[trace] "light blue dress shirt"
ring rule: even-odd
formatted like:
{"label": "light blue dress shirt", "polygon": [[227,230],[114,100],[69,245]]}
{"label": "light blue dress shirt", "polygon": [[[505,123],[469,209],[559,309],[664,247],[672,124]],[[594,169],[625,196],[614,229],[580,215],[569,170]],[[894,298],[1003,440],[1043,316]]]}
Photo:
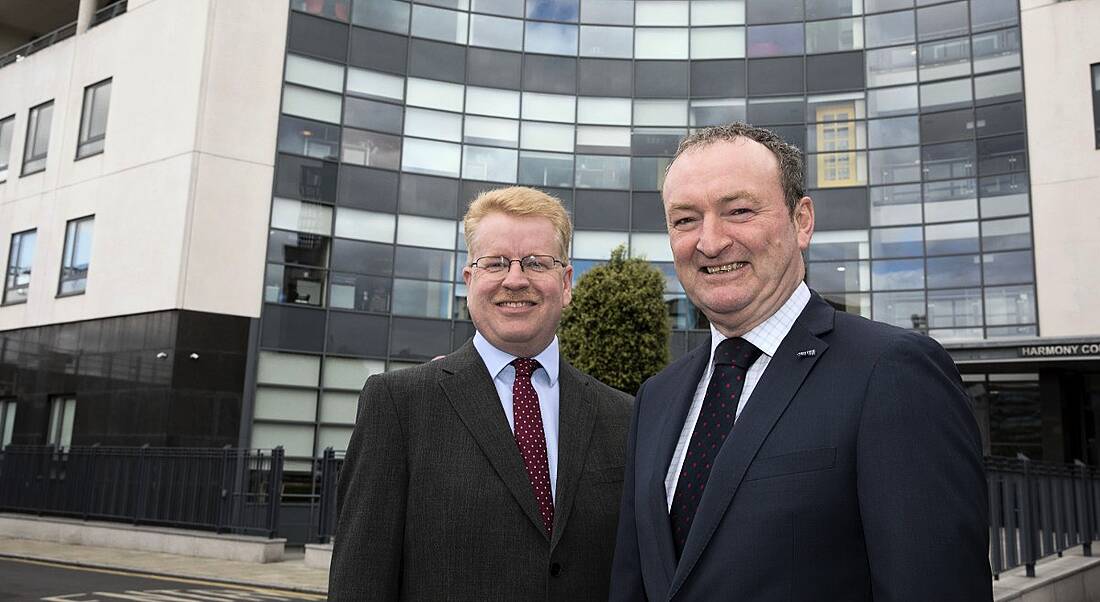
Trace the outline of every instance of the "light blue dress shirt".
{"label": "light blue dress shirt", "polygon": [[[552,496],[556,499],[559,419],[559,351],[558,340],[556,336],[544,350],[534,357],[541,367],[534,372],[531,378],[533,387],[538,395],[546,443],[551,491]],[[514,432],[514,419],[512,393],[515,376],[515,368],[510,363],[518,357],[499,350],[487,341],[480,333],[476,333],[473,339],[473,344],[486,366],[495,386],[510,429]]]}

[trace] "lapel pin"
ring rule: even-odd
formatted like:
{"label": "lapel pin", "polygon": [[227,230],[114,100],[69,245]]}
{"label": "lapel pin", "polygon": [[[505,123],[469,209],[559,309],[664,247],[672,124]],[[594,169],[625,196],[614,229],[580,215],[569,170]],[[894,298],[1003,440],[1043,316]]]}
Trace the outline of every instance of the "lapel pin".
{"label": "lapel pin", "polygon": [[796,356],[800,358],[812,357],[816,355],[816,349],[809,349],[802,351],[796,353]]}

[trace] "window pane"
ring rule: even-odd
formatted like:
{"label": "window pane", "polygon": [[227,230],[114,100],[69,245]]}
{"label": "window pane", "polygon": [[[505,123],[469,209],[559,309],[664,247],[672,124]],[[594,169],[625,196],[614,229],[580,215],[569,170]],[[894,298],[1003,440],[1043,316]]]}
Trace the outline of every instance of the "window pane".
{"label": "window pane", "polygon": [[745,99],[714,99],[712,100],[695,100],[691,102],[689,113],[689,126],[696,127],[725,124],[735,121],[745,121],[746,117]]}
{"label": "window pane", "polygon": [[1000,253],[982,255],[983,267],[983,279],[985,284],[990,285],[1033,282],[1034,278],[1033,258],[1031,250]]}
{"label": "window pane", "polygon": [[473,0],[472,5],[472,10],[478,12],[488,13],[513,17],[522,17],[524,13],[524,4],[523,0]]}
{"label": "window pane", "polygon": [[412,35],[454,43],[465,44],[467,40],[467,13],[448,10],[420,5],[414,5],[412,13]]}
{"label": "window pane", "polygon": [[629,154],[631,146],[631,134],[629,128],[588,126],[578,126],[576,134],[576,151],[580,153]]}
{"label": "window pane", "polygon": [[749,0],[747,14],[749,23],[768,23],[803,20],[804,14],[801,0]]}
{"label": "window pane", "polygon": [[455,244],[456,228],[455,220],[432,218],[416,216],[402,215],[398,221],[397,240],[398,244],[445,249],[453,249]]}
{"label": "window pane", "polygon": [[736,25],[745,23],[745,0],[692,0],[691,5],[691,24],[695,26],[706,25]]}
{"label": "window pane", "polygon": [[[983,321],[981,289],[977,288],[965,289],[928,291],[928,327],[933,328],[953,328],[981,326]],[[981,338],[979,330],[976,338]]]}
{"label": "window pane", "polygon": [[574,233],[573,256],[578,259],[594,259],[605,260],[610,259],[611,252],[616,246],[628,244],[628,234],[624,232],[579,231]]}
{"label": "window pane", "polygon": [[451,304],[453,300],[453,285],[449,283],[431,282],[415,280],[395,279],[393,283],[393,306],[392,311],[394,315],[437,318],[451,318]]}
{"label": "window pane", "polygon": [[683,0],[648,0],[636,3],[635,25],[642,26],[686,26],[688,22],[688,2]]}
{"label": "window pane", "polygon": [[969,178],[936,182],[931,182],[924,184],[924,195],[925,203],[924,214],[926,222],[932,222],[951,221],[969,219],[977,219],[977,206],[974,180]]}
{"label": "window pane", "polygon": [[10,162],[12,142],[14,137],[14,115],[0,120],[0,182],[7,180],[8,169]]}
{"label": "window pane", "polygon": [[400,101],[404,99],[404,89],[405,81],[404,77],[349,67],[348,72],[347,93],[372,98],[376,98]]}
{"label": "window pane", "polygon": [[[391,245],[350,240],[336,239],[333,243],[332,269],[377,274],[389,274],[393,272],[394,250]],[[392,240],[392,231],[388,236]]]}
{"label": "window pane", "polygon": [[464,85],[416,78],[408,78],[407,87],[408,105],[417,106],[460,112],[463,110],[464,90]]}
{"label": "window pane", "polygon": [[395,216],[391,214],[365,211],[349,208],[339,207],[337,209],[334,234],[339,237],[378,242],[390,243],[394,242],[394,232]]}
{"label": "window pane", "polygon": [[313,439],[314,425],[302,426],[298,425],[258,423],[252,425],[251,443],[254,448],[273,448],[277,446],[282,446],[287,456],[300,457],[313,457],[314,453]]}
{"label": "window pane", "polygon": [[807,20],[858,15],[862,13],[862,0],[806,0],[806,13],[805,15]]}
{"label": "window pane", "polygon": [[334,123],[340,123],[341,105],[341,96],[291,85],[286,85],[284,91],[282,108],[284,113]]}
{"label": "window pane", "polygon": [[490,148],[464,145],[462,177],[469,179],[511,183],[515,183],[518,161],[518,153],[514,150]]}
{"label": "window pane", "polygon": [[920,156],[918,147],[901,148],[882,150],[873,150],[869,152],[870,166],[870,178],[871,184],[889,184],[920,180]]}
{"label": "window pane", "polygon": [[89,268],[94,220],[93,216],[71,221],[67,225],[62,267],[60,277],[59,294],[63,295],[84,292]]}
{"label": "window pane", "polygon": [[804,35],[802,23],[791,23],[791,24],[756,26],[749,27],[747,39],[747,56],[752,57],[759,57],[797,55],[804,53]]}
{"label": "window pane", "polygon": [[918,144],[920,138],[917,115],[893,118],[872,120],[867,122],[868,128],[868,147],[873,148],[891,146]]}
{"label": "window pane", "polygon": [[332,0],[328,2],[316,2],[308,0],[291,0],[291,8],[295,10],[340,20],[347,22],[349,13],[350,0]]}
{"label": "window pane", "polygon": [[359,128],[364,128],[398,134],[402,132],[402,121],[403,113],[402,106],[352,97],[347,97],[345,101],[344,116],[344,124]]}
{"label": "window pane", "polygon": [[338,147],[340,135],[340,128],[336,126],[289,117],[282,117],[279,122],[278,145],[278,151],[319,158],[336,160],[338,154]]}
{"label": "window pane", "polygon": [[637,28],[635,32],[635,46],[634,53],[636,59],[688,59],[688,30],[684,28]]}
{"label": "window pane", "polygon": [[721,27],[715,28],[691,29],[691,59],[730,58],[743,58],[745,54],[745,31],[743,27]]}
{"label": "window pane", "polygon": [[520,104],[520,93],[516,91],[468,86],[466,90],[466,113],[515,118],[519,118]]}
{"label": "window pane", "polygon": [[924,259],[897,259],[893,260],[872,261],[872,285],[874,290],[918,289],[924,287]]}
{"label": "window pane", "polygon": [[896,186],[874,187],[870,188],[871,224],[875,226],[909,224],[920,223],[922,219],[921,185],[914,184]]}
{"label": "window pane", "polygon": [[384,362],[375,360],[328,357],[324,361],[322,383],[325,388],[333,388],[355,390],[360,390],[369,376],[380,373],[384,371]]}
{"label": "window pane", "polygon": [[461,148],[459,145],[411,138],[405,138],[404,151],[401,167],[402,171],[414,172],[453,177],[459,177]]}
{"label": "window pane", "polygon": [[970,6],[971,24],[972,30],[976,32],[991,29],[996,29],[1017,24],[1019,19],[1016,3],[1012,0],[970,0]]}
{"label": "window pane", "polygon": [[391,169],[397,169],[401,152],[401,137],[346,128],[343,135],[341,161],[345,163]]}
{"label": "window pane", "polygon": [[31,173],[45,168],[52,122],[53,101],[31,109],[28,115],[28,122],[24,150],[23,173]]}
{"label": "window pane", "polygon": [[1027,174],[1023,172],[1007,174],[980,178],[979,183],[981,198],[981,210],[982,216],[987,218],[1027,213],[1029,209],[1029,186]]}
{"label": "window pane", "polygon": [[521,20],[479,15],[471,15],[470,34],[470,45],[512,50],[522,50],[523,25]]}
{"label": "window pane", "polygon": [[518,183],[527,185],[568,187],[572,186],[574,181],[573,170],[573,154],[562,154],[521,151],[519,158],[519,172]]}
{"label": "window pane", "polygon": [[631,121],[631,99],[596,97],[579,97],[577,109],[577,123],[587,124],[630,125]]}
{"label": "window pane", "polygon": [[393,0],[355,0],[352,20],[354,24],[403,34],[407,33],[409,25],[409,3]]}
{"label": "window pane", "polygon": [[[255,407],[255,418],[260,419],[308,421],[314,421],[317,402],[317,391],[290,390],[267,387],[258,387],[256,392]],[[317,386],[315,380],[313,386]]]}
{"label": "window pane", "polygon": [[925,307],[924,292],[888,293],[877,293],[873,295],[873,319],[907,329],[922,329],[926,327],[927,316]]}
{"label": "window pane", "polygon": [[925,81],[970,75],[970,41],[968,37],[921,44],[919,48],[919,69],[921,81]]}
{"label": "window pane", "polygon": [[986,251],[996,251],[1026,248],[1031,246],[1031,238],[1030,219],[1026,217],[982,222],[982,248]]}
{"label": "window pane", "polygon": [[1019,67],[1021,60],[1020,34],[1018,29],[1007,29],[973,36],[972,45],[972,50],[975,72],[979,73]]}
{"label": "window pane", "polygon": [[806,23],[806,52],[810,54],[859,49],[863,47],[863,27],[861,18],[841,19]]}
{"label": "window pane", "polygon": [[406,136],[414,136],[432,138],[457,142],[461,141],[462,123],[462,118],[460,114],[412,108],[406,108],[405,128],[404,132]]}
{"label": "window pane", "polygon": [[634,125],[639,126],[682,126],[687,124],[687,103],[683,100],[646,100],[636,99],[634,103]]}
{"label": "window pane", "polygon": [[987,325],[1004,325],[1034,323],[1036,319],[1034,286],[1021,286],[991,287],[985,288],[985,309]]}
{"label": "window pane", "polygon": [[1019,70],[1001,73],[976,77],[974,81],[974,93],[976,102],[984,104],[1019,99],[1022,93],[1022,83]]}
{"label": "window pane", "polygon": [[77,158],[88,156],[102,151],[104,147],[104,141],[111,89],[111,81],[109,80],[89,87],[85,89],[83,103],[77,153]]}
{"label": "window pane", "polygon": [[871,243],[872,254],[874,258],[919,256],[923,254],[923,240],[922,229],[918,226],[890,228],[878,228],[872,230]]}
{"label": "window pane", "polygon": [[[398,246],[396,256],[395,275],[399,277],[434,280],[450,281],[455,274],[456,264],[454,252],[448,251]],[[449,226],[423,225],[414,224],[407,227],[411,228],[410,235],[420,230],[434,230],[439,231],[437,237],[443,248],[449,249],[454,247],[453,238],[454,222],[450,220],[441,220],[449,222],[450,238],[442,235]],[[445,240],[450,240],[449,244],[442,245]],[[399,238],[402,230],[399,226]],[[461,268],[458,273],[461,278]]]}
{"label": "window pane", "polygon": [[576,104],[576,97],[572,96],[524,92],[522,96],[522,113],[524,119],[565,122],[570,123],[575,122]]}
{"label": "window pane", "polygon": [[307,203],[289,199],[274,197],[272,205],[271,227],[308,233],[326,235],[331,235],[332,208],[328,206],[314,203]]}
{"label": "window pane", "polygon": [[578,28],[574,25],[529,21],[525,23],[526,33],[524,47],[527,52],[567,55],[577,55]]}
{"label": "window pane", "polygon": [[[899,84],[912,83],[916,81],[916,52],[913,46],[905,46],[903,47],[889,48],[878,50],[867,51],[866,56],[867,83],[868,87],[890,86]],[[891,90],[881,90],[881,94],[890,94]],[[916,104],[914,91],[913,106]]]}
{"label": "window pane", "polygon": [[327,236],[323,236],[307,233],[300,233],[273,229],[269,231],[268,242],[267,259],[271,262],[289,263],[319,267],[327,266],[330,240]]}
{"label": "window pane", "polygon": [[867,47],[872,48],[882,46],[891,46],[899,44],[912,43],[915,39],[913,12],[906,11],[866,17],[866,41]]}
{"label": "window pane", "polygon": [[532,19],[576,22],[578,15],[578,0],[527,0],[527,17]]}
{"label": "window pane", "polygon": [[512,120],[483,117],[467,116],[465,122],[464,136],[463,141],[467,143],[497,146],[514,147],[518,145],[519,132],[518,121]]}
{"label": "window pane", "polygon": [[625,189],[629,188],[630,173],[630,159],[626,157],[587,155],[576,155],[576,186],[583,188],[594,188]]}
{"label": "window pane", "polygon": [[673,261],[668,233],[632,233],[630,236],[630,255],[633,257],[641,257],[651,261]]}
{"label": "window pane", "polygon": [[949,4],[945,4],[917,9],[917,28],[919,41],[964,35],[969,31],[969,17],[967,7],[967,2],[957,2]]}
{"label": "window pane", "polygon": [[9,251],[3,298],[2,303],[17,303],[26,302],[30,284],[36,244],[36,230],[12,234]]}
{"label": "window pane", "polygon": [[915,113],[917,108],[917,86],[904,86],[902,87],[868,91],[867,106],[868,117],[880,117],[911,113]]}
{"label": "window pane", "polygon": [[978,226],[976,222],[957,222],[948,224],[932,225],[926,227],[926,246],[928,255],[937,255],[967,253],[975,253],[979,251]]}
{"label": "window pane", "polygon": [[580,56],[614,58],[631,58],[633,54],[633,29],[626,27],[614,27],[581,25],[580,30]]}
{"label": "window pane", "polygon": [[572,152],[574,148],[574,126],[525,121],[522,125],[522,133],[521,146],[526,149],[566,152]]}
{"label": "window pane", "polygon": [[619,25],[632,25],[634,17],[634,0],[585,0],[581,7],[581,21],[587,23],[593,23]]}

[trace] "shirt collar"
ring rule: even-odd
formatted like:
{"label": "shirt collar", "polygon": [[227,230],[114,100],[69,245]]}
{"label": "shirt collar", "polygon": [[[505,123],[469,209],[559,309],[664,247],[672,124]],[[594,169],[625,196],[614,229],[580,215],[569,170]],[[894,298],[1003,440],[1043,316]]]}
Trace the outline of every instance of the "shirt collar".
{"label": "shirt collar", "polygon": [[[473,336],[473,344],[486,366],[491,377],[495,380],[505,368],[509,367],[512,361],[519,357],[503,351],[492,345],[479,331]],[[559,373],[559,345],[556,335],[548,346],[532,359],[536,360],[545,371],[552,386],[556,384]]]}
{"label": "shirt collar", "polygon": [[[810,300],[810,291],[803,280],[782,306],[770,317],[740,337],[759,348],[764,354],[770,357],[774,356],[779,346],[788,333],[796,320]],[[715,350],[720,343],[728,338],[720,332],[711,323],[711,359]]]}

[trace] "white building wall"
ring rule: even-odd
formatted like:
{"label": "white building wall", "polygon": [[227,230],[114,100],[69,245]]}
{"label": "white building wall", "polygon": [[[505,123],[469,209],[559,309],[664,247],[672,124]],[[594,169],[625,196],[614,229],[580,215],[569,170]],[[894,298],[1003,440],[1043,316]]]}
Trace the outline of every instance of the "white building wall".
{"label": "white building wall", "polygon": [[[0,308],[0,330],[168,309],[185,309],[257,317],[259,313],[287,12],[270,10],[267,0],[131,0],[127,13],[0,70],[0,118],[16,114],[9,180],[0,184],[0,265],[7,266],[11,233],[31,228],[39,230],[28,303]],[[55,299],[67,220],[95,213],[96,218],[86,295]],[[84,86],[113,77],[104,153],[74,162]],[[54,111],[46,171],[20,178],[29,108],[53,98]]]}
{"label": "white building wall", "polygon": [[1095,149],[1090,64],[1100,62],[1100,38],[1094,33],[1100,21],[1100,0],[1077,0],[1058,2],[1047,0],[1021,0],[1021,20],[1027,111],[1037,287],[1040,332],[1044,336],[1075,336],[1100,334],[1100,266],[1100,150]]}

